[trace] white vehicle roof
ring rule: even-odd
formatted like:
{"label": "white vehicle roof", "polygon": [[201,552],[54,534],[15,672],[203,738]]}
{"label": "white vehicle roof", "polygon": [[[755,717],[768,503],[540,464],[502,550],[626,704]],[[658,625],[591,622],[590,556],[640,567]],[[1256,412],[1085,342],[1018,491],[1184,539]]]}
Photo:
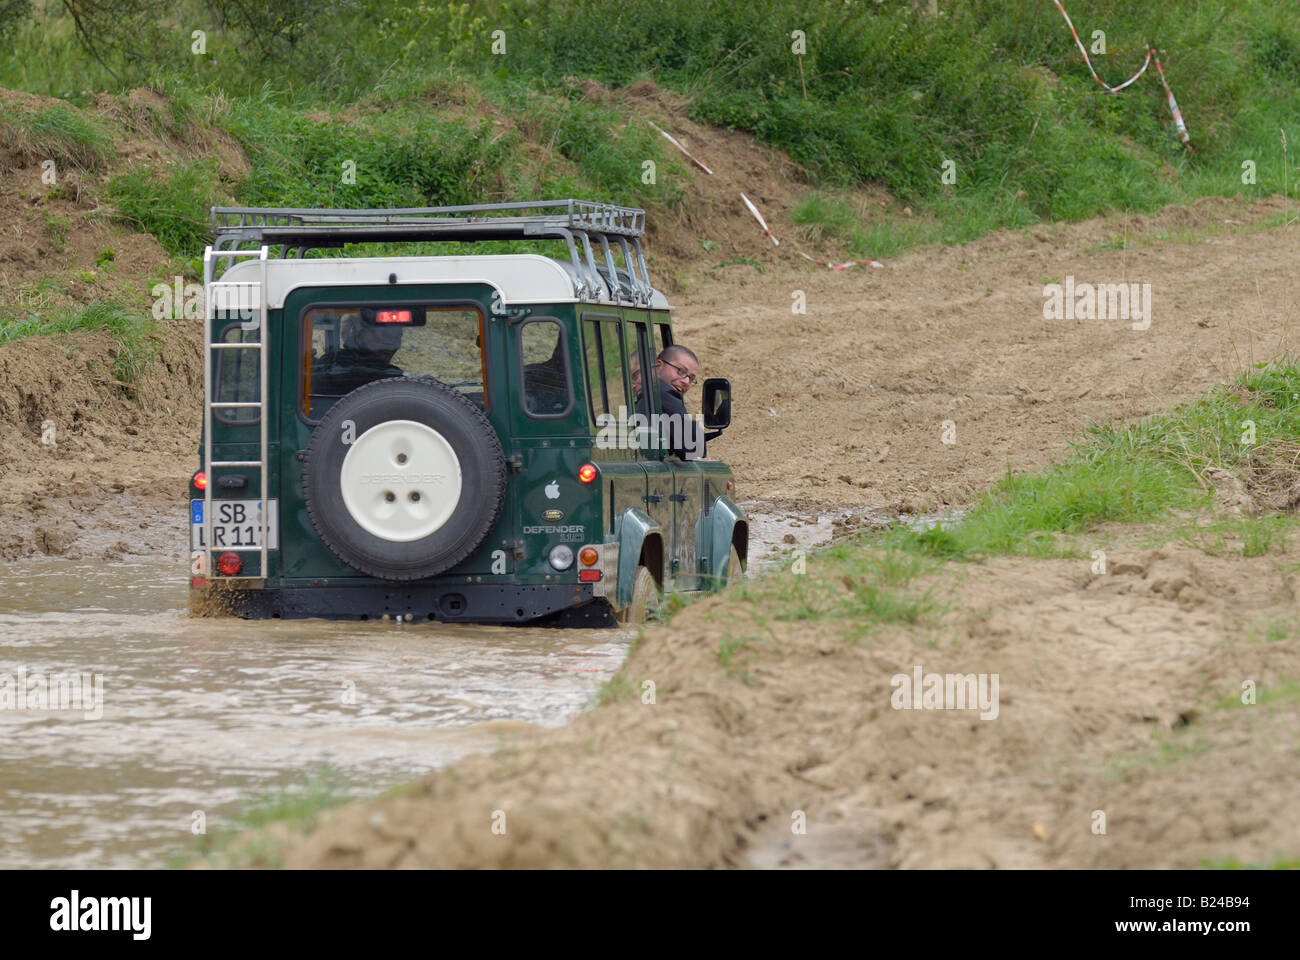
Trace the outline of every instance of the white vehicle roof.
{"label": "white vehicle roof", "polygon": [[[269,309],[282,309],[289,294],[300,287],[356,286],[388,286],[395,275],[395,285],[470,283],[484,283],[498,291],[503,306],[561,303],[583,303],[630,306],[625,270],[616,271],[624,294],[618,298],[611,296],[607,277],[600,273],[602,282],[596,298],[579,298],[573,266],[567,262],[536,254],[506,254],[496,255],[460,256],[270,259],[266,261],[267,279],[266,304]],[[260,281],[260,260],[240,259],[219,275],[218,284],[248,284]],[[664,295],[655,288],[648,307],[652,309],[672,310]]]}

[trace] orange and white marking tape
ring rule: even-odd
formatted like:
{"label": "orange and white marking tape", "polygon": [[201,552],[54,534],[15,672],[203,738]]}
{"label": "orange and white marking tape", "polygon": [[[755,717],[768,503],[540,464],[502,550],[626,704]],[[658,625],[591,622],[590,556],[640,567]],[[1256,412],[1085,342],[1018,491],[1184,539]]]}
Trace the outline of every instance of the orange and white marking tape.
{"label": "orange and white marking tape", "polygon": [[647,120],[648,124],[674,145],[677,149],[697,166],[709,175],[713,175],[713,171],[702,162],[689,153],[683,145],[674,137],[651,121]]}
{"label": "orange and white marking tape", "polygon": [[1132,77],[1117,86],[1110,86],[1098,76],[1089,59],[1088,54],[1067,12],[1058,0],[1053,0],[1058,9],[1062,13],[1087,66],[1093,78],[1109,92],[1116,93],[1122,90],[1134,82],[1144,74],[1151,62],[1153,50],[1148,44],[1146,59],[1138,72]]}
{"label": "orange and white marking tape", "polygon": [[1167,102],[1179,133],[1181,142],[1191,150],[1190,137],[1173,94],[1165,78],[1161,64],[1158,56],[1156,56],[1155,62],[1163,86],[1167,95]]}
{"label": "orange and white marking tape", "polygon": [[1053,0],[1068,25],[1077,46],[1093,78],[1110,93],[1117,93],[1132,84],[1145,73],[1153,58],[1165,90],[1169,107],[1181,141],[1190,150],[1192,149],[1189,135],[1176,101],[1164,75],[1155,47],[1148,43],[1146,58],[1142,66],[1136,74],[1117,86],[1109,86],[1098,75],[1092,65],[1087,52],[1067,12],[1059,0]]}
{"label": "orange and white marking tape", "polygon": [[799,255],[805,259],[815,263],[823,265],[833,270],[845,270],[856,266],[863,265],[874,267],[883,267],[884,264],[873,259],[855,260],[837,264],[818,258],[809,255],[799,250]]}
{"label": "orange and white marking tape", "polygon": [[745,204],[758,222],[768,237],[775,245],[779,246],[779,241],[772,233],[762,215],[759,211],[743,192],[740,195]]}

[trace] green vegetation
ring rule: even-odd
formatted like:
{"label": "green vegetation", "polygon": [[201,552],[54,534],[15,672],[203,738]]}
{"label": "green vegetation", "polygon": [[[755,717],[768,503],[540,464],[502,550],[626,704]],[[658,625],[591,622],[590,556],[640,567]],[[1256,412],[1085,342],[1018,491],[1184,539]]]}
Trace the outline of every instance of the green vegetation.
{"label": "green vegetation", "polygon": [[166,250],[174,254],[197,254],[211,238],[210,207],[221,200],[216,170],[210,163],[194,162],[174,169],[166,174],[143,168],[132,169],[109,182],[107,191],[115,206],[117,218],[154,235]]}
{"label": "green vegetation", "polygon": [[[1170,516],[1175,511],[1199,512],[1210,504],[1214,493],[1205,473],[1212,467],[1249,475],[1253,467],[1291,458],[1276,454],[1293,449],[1300,434],[1300,366],[1258,365],[1230,386],[1221,387],[1198,400],[1132,426],[1094,425],[1065,461],[1034,473],[1010,474],[981,497],[958,525],[923,529],[896,528],[878,537],[884,545],[947,560],[983,555],[1078,556],[1078,548],[1058,535],[1076,535],[1106,522],[1143,523]],[[1215,518],[1209,523],[1180,529],[1179,537],[1210,552],[1228,550],[1232,541],[1246,557],[1285,549],[1290,536],[1300,528],[1295,516],[1264,515],[1259,517]]]}
{"label": "green vegetation", "polygon": [[28,162],[55,161],[57,175],[59,168],[67,166],[85,170],[96,170],[104,167],[112,155],[110,134],[103,124],[84,113],[61,104],[33,113],[24,113],[0,100],[0,139]]}
{"label": "green vegetation", "polygon": [[1300,870],[1300,856],[1278,856],[1269,862],[1249,864],[1243,864],[1239,860],[1230,858],[1228,859],[1206,860],[1201,863],[1202,869],[1217,870]]}
{"label": "green vegetation", "polygon": [[340,771],[329,764],[320,764],[309,776],[306,784],[251,791],[241,803],[241,809],[224,825],[199,835],[192,850],[169,857],[167,866],[176,869],[184,868],[195,862],[219,863],[223,868],[241,868],[255,866],[277,868],[281,865],[281,840],[269,829],[304,834],[315,828],[322,814],[355,799]]}
{"label": "green vegetation", "polygon": [[[891,256],[916,243],[968,241],[992,229],[1087,217],[1112,209],[1143,212],[1201,196],[1293,192],[1296,178],[1281,132],[1300,142],[1300,20],[1270,0],[1207,5],[1194,0],[1071,0],[1070,11],[1084,37],[1103,29],[1107,51],[1093,60],[1112,84],[1132,74],[1155,42],[1192,134],[1194,154],[1178,143],[1154,68],[1120,95],[1107,95],[1092,81],[1056,8],[1038,0],[950,0],[936,19],[910,0],[854,0],[796,5],[787,0],[651,0],[412,2],[408,0],[277,0],[251,5],[219,0],[89,0],[78,4],[79,27],[60,6],[10,2],[0,7],[0,85],[87,103],[89,94],[147,85],[169,97],[170,110],[137,102],[153,132],[177,138],[206,123],[231,130],[254,161],[252,177],[229,188],[242,202],[377,206],[586,193],[660,209],[693,203],[680,157],[590,82],[619,89],[649,78],[683,99],[695,120],[748,132],[794,157],[810,187],[792,212],[810,239],[835,238],[856,255]],[[198,235],[190,202],[211,197],[214,178],[191,167],[151,193],[142,182],[119,182],[116,199],[132,222],[164,231],[168,248],[192,253]],[[110,140],[100,125],[62,105],[30,117],[0,116],[11,140],[30,156],[51,154],[86,167],[105,164]],[[889,191],[885,207],[848,204],[845,189],[870,185]],[[149,198],[180,203],[167,218],[145,216]],[[194,24],[222,24],[195,40]],[[347,160],[356,163],[355,182],[342,175]],[[657,163],[657,177],[643,176],[647,159]],[[1248,160],[1256,182],[1242,182]]]}
{"label": "green vegetation", "polygon": [[35,313],[10,314],[0,307],[0,345],[26,336],[63,334],[82,329],[104,331],[117,342],[118,348],[112,374],[116,383],[131,395],[156,355],[157,345],[153,337],[156,331],[155,323],[148,314],[134,311],[117,302],[100,301],[81,308],[63,308]]}

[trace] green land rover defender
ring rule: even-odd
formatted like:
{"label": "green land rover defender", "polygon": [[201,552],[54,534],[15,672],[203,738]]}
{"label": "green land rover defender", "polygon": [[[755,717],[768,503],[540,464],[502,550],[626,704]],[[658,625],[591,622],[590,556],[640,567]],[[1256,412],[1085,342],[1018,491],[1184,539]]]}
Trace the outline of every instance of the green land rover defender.
{"label": "green land rover defender", "polygon": [[[199,468],[191,482],[191,590],[194,609],[240,616],[609,626],[643,620],[659,593],[710,590],[744,576],[749,521],[737,505],[731,470],[720,461],[680,456],[681,436],[692,430],[723,430],[730,422],[730,383],[721,377],[703,382],[703,422],[667,423],[654,375],[655,359],[673,342],[669,304],[649,281],[643,254],[644,210],[562,199],[538,203],[376,210],[213,208],[214,242],[205,252],[205,398]],[[422,252],[434,243],[456,244],[449,256],[350,255],[368,244]],[[508,250],[548,245],[560,257],[536,253],[464,254],[478,241],[509,241]]]}

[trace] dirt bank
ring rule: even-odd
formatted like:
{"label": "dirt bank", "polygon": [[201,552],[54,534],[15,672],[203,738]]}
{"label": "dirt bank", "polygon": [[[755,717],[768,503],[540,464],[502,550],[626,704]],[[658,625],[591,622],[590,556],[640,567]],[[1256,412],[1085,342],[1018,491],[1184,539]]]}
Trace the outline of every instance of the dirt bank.
{"label": "dirt bank", "polygon": [[[736,465],[742,495],[800,504],[887,506],[909,512],[962,503],[1005,473],[1057,457],[1090,420],[1128,422],[1185,400],[1240,371],[1247,364],[1295,348],[1297,228],[1254,229],[1285,210],[1282,198],[1250,206],[1218,199],[1141,218],[1116,217],[996,235],[966,246],[916,250],[882,268],[836,273],[807,266],[757,272],[748,266],[727,267],[720,282],[701,271],[701,286],[676,298],[678,340],[694,347],[703,359],[702,374],[730,376],[736,388],[735,425],[710,451]],[[1151,283],[1151,328],[1137,332],[1126,320],[1043,320],[1044,284],[1071,276],[1081,283]],[[806,296],[807,314],[791,313],[799,290]],[[943,443],[944,421],[951,421],[953,444]],[[1119,245],[1127,232],[1129,250],[1103,249]]]}
{"label": "dirt bank", "polygon": [[[1220,858],[1264,862],[1300,849],[1300,828],[1291,815],[1290,758],[1300,724],[1293,709],[1300,644],[1269,639],[1271,617],[1294,617],[1300,581],[1271,558],[1215,558],[1179,545],[1147,550],[1118,530],[1100,536],[1110,546],[1110,572],[1095,576],[1087,561],[1001,561],[943,569],[918,585],[945,606],[916,627],[890,627],[851,643],[852,621],[771,618],[772,589],[794,585],[789,573],[779,574],[763,589],[706,600],[679,613],[670,626],[651,628],[624,668],[621,698],[557,731],[511,741],[501,750],[428,775],[404,797],[344,809],[308,837],[288,843],[288,867],[797,866],[962,867],[1191,867]],[[926,673],[999,674],[998,715],[984,720],[973,710],[891,710],[891,678],[921,666]],[[833,564],[810,561],[806,589],[840,589]],[[1246,680],[1260,691],[1254,707],[1239,702]]]}
{"label": "dirt bank", "polygon": [[113,560],[133,556],[184,556],[186,481],[197,464],[198,428],[203,386],[199,338],[190,326],[168,325],[160,336],[154,370],[134,389],[134,399],[126,397],[111,372],[119,346],[103,332],[29,338],[0,347],[0,420],[5,426],[0,438],[0,560],[40,555]]}

